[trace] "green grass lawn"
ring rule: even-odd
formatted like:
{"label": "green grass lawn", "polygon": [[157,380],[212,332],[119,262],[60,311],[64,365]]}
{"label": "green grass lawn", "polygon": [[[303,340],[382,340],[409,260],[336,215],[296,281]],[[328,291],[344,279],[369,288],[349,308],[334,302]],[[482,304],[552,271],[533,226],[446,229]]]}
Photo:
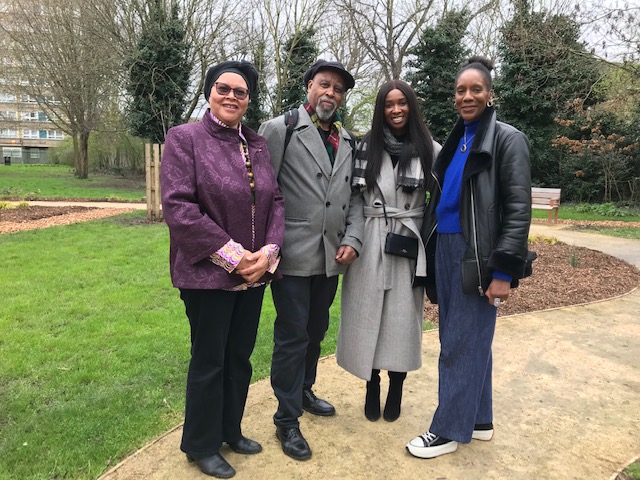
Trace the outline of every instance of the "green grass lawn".
{"label": "green grass lawn", "polygon": [[[2,301],[0,309],[0,479],[63,478],[86,479],[95,478],[125,456],[182,420],[186,374],[189,356],[188,322],[178,292],[170,284],[168,268],[168,231],[164,224],[143,223],[144,213],[140,212],[103,220],[0,236]],[[270,293],[267,289],[254,358],[254,381],[269,375],[272,346],[272,330],[275,314]],[[338,325],[339,294],[331,312],[331,327],[323,346],[323,355],[334,352]]]}
{"label": "green grass lawn", "polygon": [[0,199],[36,200],[41,199],[94,199],[118,201],[144,201],[146,193],[145,178],[132,179],[113,175],[91,174],[88,179],[79,180],[75,177],[71,168],[67,166],[51,165],[13,165],[9,166],[1,165],[0,170]]}

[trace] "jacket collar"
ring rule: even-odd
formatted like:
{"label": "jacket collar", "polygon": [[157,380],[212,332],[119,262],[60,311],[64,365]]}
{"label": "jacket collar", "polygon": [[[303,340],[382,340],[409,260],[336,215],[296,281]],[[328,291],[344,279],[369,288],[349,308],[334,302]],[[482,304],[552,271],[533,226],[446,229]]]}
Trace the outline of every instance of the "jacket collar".
{"label": "jacket collar", "polygon": [[[484,169],[488,168],[492,161],[494,156],[494,142],[496,123],[496,113],[494,107],[487,107],[480,117],[476,135],[470,150],[468,159],[465,166],[464,177],[465,179]],[[434,172],[439,180],[442,181],[447,168],[464,133],[464,121],[459,117],[452,131],[447,138],[434,167]]]}
{"label": "jacket collar", "polygon": [[[219,140],[232,143],[238,143],[240,139],[237,129],[225,127],[215,122],[211,117],[209,108],[207,110],[201,120],[203,126],[208,133]],[[244,125],[242,127],[242,133],[250,145],[264,139],[260,136],[251,129]]]}

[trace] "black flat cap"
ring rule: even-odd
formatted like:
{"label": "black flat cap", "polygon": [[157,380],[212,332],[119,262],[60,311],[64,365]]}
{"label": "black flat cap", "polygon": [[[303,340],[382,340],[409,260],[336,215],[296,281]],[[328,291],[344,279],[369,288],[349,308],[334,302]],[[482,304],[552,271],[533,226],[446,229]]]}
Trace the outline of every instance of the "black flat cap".
{"label": "black flat cap", "polygon": [[347,90],[353,88],[355,84],[355,81],[353,77],[340,62],[320,59],[315,62],[306,72],[303,78],[305,85],[320,71],[328,69],[336,71],[341,74],[345,81]]}
{"label": "black flat cap", "polygon": [[257,86],[258,78],[258,73],[252,63],[242,60],[244,61],[224,61],[209,68],[206,74],[204,88],[203,92],[205,100],[209,100],[210,93],[215,82],[224,72],[231,72],[241,75],[247,84],[250,97],[254,95]]}

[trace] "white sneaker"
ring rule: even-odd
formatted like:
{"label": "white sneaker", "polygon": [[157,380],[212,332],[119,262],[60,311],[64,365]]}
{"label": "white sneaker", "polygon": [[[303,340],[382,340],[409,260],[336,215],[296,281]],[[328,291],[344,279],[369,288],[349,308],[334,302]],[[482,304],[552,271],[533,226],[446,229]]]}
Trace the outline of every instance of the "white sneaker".
{"label": "white sneaker", "polygon": [[451,453],[457,450],[458,442],[441,437],[429,431],[418,436],[409,442],[406,446],[407,450],[413,455],[420,458],[434,458],[444,454]]}
{"label": "white sneaker", "polygon": [[492,439],[494,431],[493,428],[493,423],[487,424],[476,424],[473,431],[472,435],[472,439],[484,441],[488,441]]}

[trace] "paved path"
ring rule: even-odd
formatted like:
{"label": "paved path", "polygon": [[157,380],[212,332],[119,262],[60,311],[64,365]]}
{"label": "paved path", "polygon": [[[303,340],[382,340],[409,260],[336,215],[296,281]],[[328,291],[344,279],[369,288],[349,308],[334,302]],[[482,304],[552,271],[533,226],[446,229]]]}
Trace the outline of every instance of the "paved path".
{"label": "paved path", "polygon": [[[514,480],[555,479],[606,480],[640,453],[640,289],[630,294],[594,304],[499,318],[494,345],[494,384],[495,436],[491,442],[474,441],[468,445],[461,445],[456,453],[430,460],[414,459],[404,449],[405,443],[428,426],[437,401],[438,332],[425,332],[423,340],[423,368],[409,374],[405,386],[402,415],[395,423],[369,422],[363,416],[364,383],[338,367],[333,356],[320,361],[316,392],[336,404],[337,415],[327,419],[304,414],[300,426],[313,448],[313,458],[305,462],[296,462],[283,454],[275,437],[271,418],[276,406],[268,378],[251,386],[243,425],[244,433],[263,443],[264,451],[256,456],[240,456],[223,447],[222,453],[236,469],[238,479],[470,479]],[[102,480],[163,479],[207,479],[178,451],[182,426],[178,426],[125,460],[103,476]],[[535,226],[531,232],[554,236],[566,242],[597,249],[618,256],[640,267],[640,242],[566,231],[560,226]]]}

